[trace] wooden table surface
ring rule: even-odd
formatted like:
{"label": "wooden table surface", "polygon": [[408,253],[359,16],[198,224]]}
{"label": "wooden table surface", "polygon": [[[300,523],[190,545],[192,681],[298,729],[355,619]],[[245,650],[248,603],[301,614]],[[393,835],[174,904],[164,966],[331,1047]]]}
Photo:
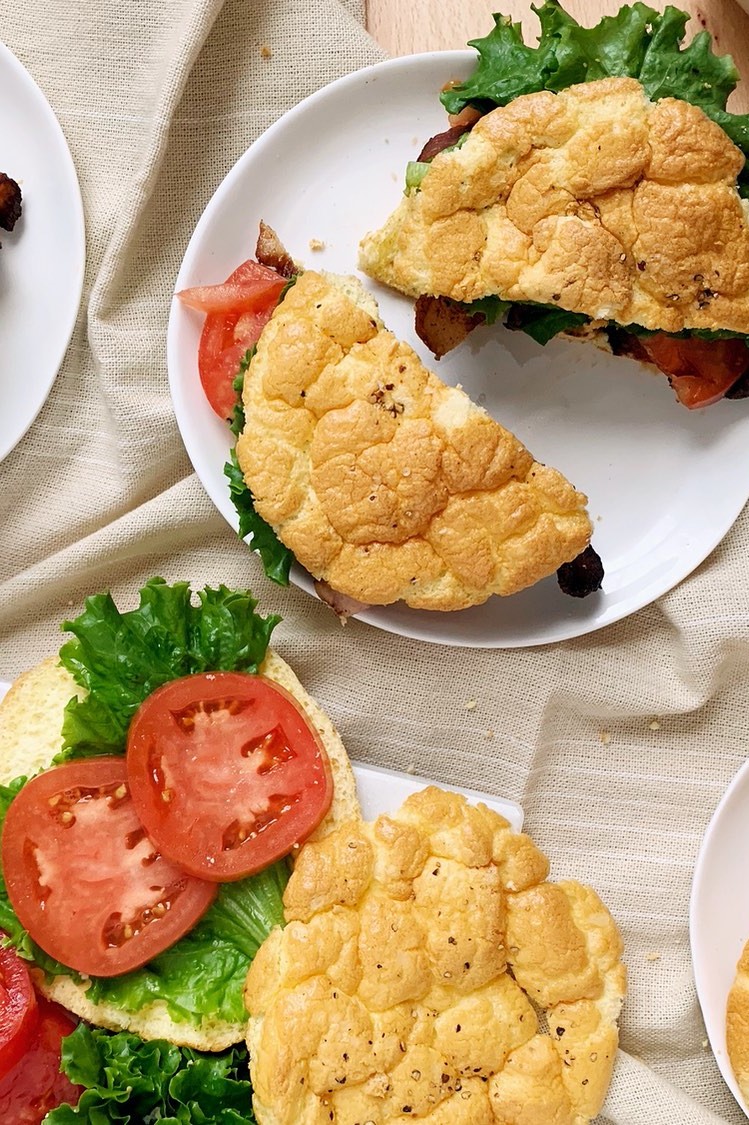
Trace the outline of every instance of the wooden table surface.
{"label": "wooden table surface", "polygon": [[[491,12],[498,11],[523,21],[526,40],[535,41],[538,23],[528,0],[366,0],[368,27],[373,36],[390,55],[399,55],[432,50],[444,50],[464,47],[469,39],[486,35],[493,25]],[[713,36],[719,53],[731,53],[745,79],[731,99],[730,108],[737,112],[749,112],[749,17],[735,0],[673,0],[674,5],[693,14],[687,29],[689,35],[706,26]],[[621,6],[618,0],[564,0],[564,8],[584,25],[592,25],[604,14],[613,14]],[[649,0],[651,6],[665,8],[664,0]]]}

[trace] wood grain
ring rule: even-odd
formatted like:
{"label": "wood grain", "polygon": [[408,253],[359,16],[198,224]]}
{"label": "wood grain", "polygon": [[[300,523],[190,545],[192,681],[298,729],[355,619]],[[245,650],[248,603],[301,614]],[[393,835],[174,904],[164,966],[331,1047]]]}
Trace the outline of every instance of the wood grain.
{"label": "wood grain", "polygon": [[[527,39],[535,38],[538,28],[537,18],[530,8],[530,0],[367,0],[367,25],[372,35],[390,55],[400,55],[435,50],[462,48],[469,39],[485,35],[492,28],[492,11],[501,11],[523,21]],[[719,52],[732,54],[745,79],[730,101],[730,108],[737,112],[749,112],[749,17],[735,0],[674,0],[675,4],[692,15],[688,30],[691,35],[705,27],[712,33]],[[592,25],[603,15],[615,13],[621,5],[617,0],[565,0],[564,7],[583,24]],[[663,0],[648,0],[655,7],[665,7]]]}

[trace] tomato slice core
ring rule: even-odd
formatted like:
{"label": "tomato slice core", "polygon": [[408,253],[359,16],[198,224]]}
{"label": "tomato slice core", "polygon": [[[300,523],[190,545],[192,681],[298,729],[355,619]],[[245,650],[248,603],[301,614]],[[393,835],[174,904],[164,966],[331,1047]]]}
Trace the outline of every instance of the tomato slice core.
{"label": "tomato slice core", "polygon": [[263,676],[220,672],[191,676],[168,683],[148,697],[130,723],[127,753],[128,779],[135,807],[148,833],[164,854],[197,877],[230,882],[257,871],[287,854],[316,828],[330,807],[333,787],[328,759],[317,732],[289,692]]}
{"label": "tomato slice core", "polygon": [[125,757],[106,757],[71,762],[48,770],[29,781],[13,800],[6,815],[2,838],[2,862],[8,894],[18,918],[39,946],[62,964],[88,975],[113,976],[138,968],[178,940],[201,917],[216,895],[215,885],[192,878],[159,853],[140,822],[128,789]]}
{"label": "tomato slice core", "polygon": [[0,1080],[12,1069],[27,1049],[37,1029],[38,1021],[38,1012],[35,994],[27,966],[11,947],[0,947]]}
{"label": "tomato slice core", "polygon": [[61,1104],[77,1105],[84,1088],[74,1085],[60,1070],[61,1040],[75,1029],[76,1021],[61,1007],[39,996],[37,1000],[39,1016],[38,1029],[27,1050],[14,1067],[0,1082],[0,1120],[7,1125],[40,1125],[47,1113]]}
{"label": "tomato slice core", "polygon": [[180,291],[177,295],[182,302],[207,314],[199,342],[198,361],[199,373],[204,392],[214,412],[224,420],[230,420],[237,400],[233,384],[244,355],[257,341],[275,308],[281,293],[289,281],[275,271],[252,260],[246,260],[224,282],[214,286],[202,286]]}

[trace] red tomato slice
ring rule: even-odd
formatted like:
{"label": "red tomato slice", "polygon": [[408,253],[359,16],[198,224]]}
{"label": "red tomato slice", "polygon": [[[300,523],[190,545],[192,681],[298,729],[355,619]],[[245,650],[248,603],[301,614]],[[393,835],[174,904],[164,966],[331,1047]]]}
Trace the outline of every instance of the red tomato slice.
{"label": "red tomato slice", "polygon": [[0,1082],[0,1120],[6,1125],[39,1125],[49,1111],[61,1104],[77,1105],[83,1088],[72,1084],[60,1070],[61,1040],[75,1029],[76,1022],[65,1010],[39,996],[39,1023],[38,1032],[26,1052],[13,1069]]}
{"label": "red tomato slice", "polygon": [[202,915],[215,897],[215,885],[191,878],[159,853],[140,822],[128,790],[125,757],[106,757],[71,762],[48,770],[29,781],[13,800],[6,815],[2,839],[2,863],[9,899],[20,921],[40,947],[57,960],[80,972],[98,976],[114,976],[141,966],[177,941]]}
{"label": "red tomato slice", "polygon": [[225,312],[257,311],[276,301],[287,282],[274,270],[249,259],[236,269],[226,282],[213,285],[198,286],[179,291],[176,295],[185,305],[207,314]]}
{"label": "red tomato slice", "polygon": [[706,406],[720,400],[749,367],[749,350],[741,339],[727,339],[705,340],[698,337],[679,338],[660,333],[639,340],[651,359],[666,375],[680,402],[691,410]]}
{"label": "red tomato slice", "polygon": [[127,753],[128,778],[133,801],[147,832],[165,855],[191,873],[207,879],[230,882],[255,872],[287,854],[314,830],[326,814],[332,799],[332,778],[327,756],[317,733],[290,694],[265,677],[240,673],[218,672],[190,676],[167,683],[147,698],[130,723]]}
{"label": "red tomato slice", "polygon": [[[279,296],[289,281],[274,270],[249,260],[241,264],[221,285],[181,291],[178,295],[184,302],[207,313],[199,344],[198,366],[202,387],[212,408],[223,420],[230,420],[238,398],[233,384],[245,352],[256,342],[275,309]],[[251,299],[247,295],[251,289],[254,295]],[[206,296],[209,290],[214,291],[211,296]],[[237,299],[232,302],[232,292]]]}
{"label": "red tomato slice", "polygon": [[12,948],[0,948],[0,1079],[10,1071],[25,1052],[37,1029],[38,1013],[35,994],[27,966]]}

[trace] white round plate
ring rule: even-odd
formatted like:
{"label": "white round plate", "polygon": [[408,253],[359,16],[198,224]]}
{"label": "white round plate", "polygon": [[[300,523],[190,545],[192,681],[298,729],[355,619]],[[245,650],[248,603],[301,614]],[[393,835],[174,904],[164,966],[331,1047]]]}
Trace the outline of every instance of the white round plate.
{"label": "white round plate", "polygon": [[749,867],[749,761],[738,771],[721,800],[707,828],[695,866],[690,905],[690,935],[693,969],[697,991],[710,1044],[723,1078],[748,1117],[749,1110],[742,1097],[732,1070],[726,1047],[726,1003],[743,947],[749,937],[749,897],[744,893]]}
{"label": "white round plate", "polygon": [[[368,610],[357,618],[392,632],[446,644],[486,647],[533,646],[578,636],[619,620],[651,602],[690,573],[724,537],[749,495],[749,402],[723,402],[691,413],[677,403],[666,382],[630,361],[609,356],[590,345],[558,341],[541,348],[523,334],[497,327],[479,329],[461,346],[437,363],[414,336],[413,302],[364,279],[377,296],[385,323],[410,344],[447,383],[460,383],[501,422],[515,432],[541,461],[554,465],[588,496],[595,527],[593,541],[607,571],[602,592],[580,601],[561,594],[554,576],[519,594],[451,615],[412,610],[400,605]],[[253,252],[260,218],[274,227],[292,255],[313,268],[355,273],[358,242],[366,232],[381,225],[401,197],[406,162],[416,157],[424,140],[447,126],[438,91],[449,78],[468,75],[474,66],[474,52],[462,51],[400,57],[344,77],[298,104],[255,142],[225,178],[202,215],[187,249],[175,288],[220,281]],[[232,436],[204,400],[197,373],[197,348],[203,318],[174,300],[168,330],[168,364],[174,408],[188,454],[210,497],[236,530],[237,520],[223,472]],[[298,568],[292,579],[312,594],[311,578]],[[325,243],[323,252],[310,250],[313,238]]]}
{"label": "white round plate", "polygon": [[13,232],[0,231],[0,366],[2,381],[0,417],[0,461],[12,450],[28,430],[46,400],[70,341],[80,302],[85,268],[85,241],[83,208],[77,176],[65,137],[51,107],[29,73],[7,47],[0,43],[0,169],[20,184],[23,212]]}

